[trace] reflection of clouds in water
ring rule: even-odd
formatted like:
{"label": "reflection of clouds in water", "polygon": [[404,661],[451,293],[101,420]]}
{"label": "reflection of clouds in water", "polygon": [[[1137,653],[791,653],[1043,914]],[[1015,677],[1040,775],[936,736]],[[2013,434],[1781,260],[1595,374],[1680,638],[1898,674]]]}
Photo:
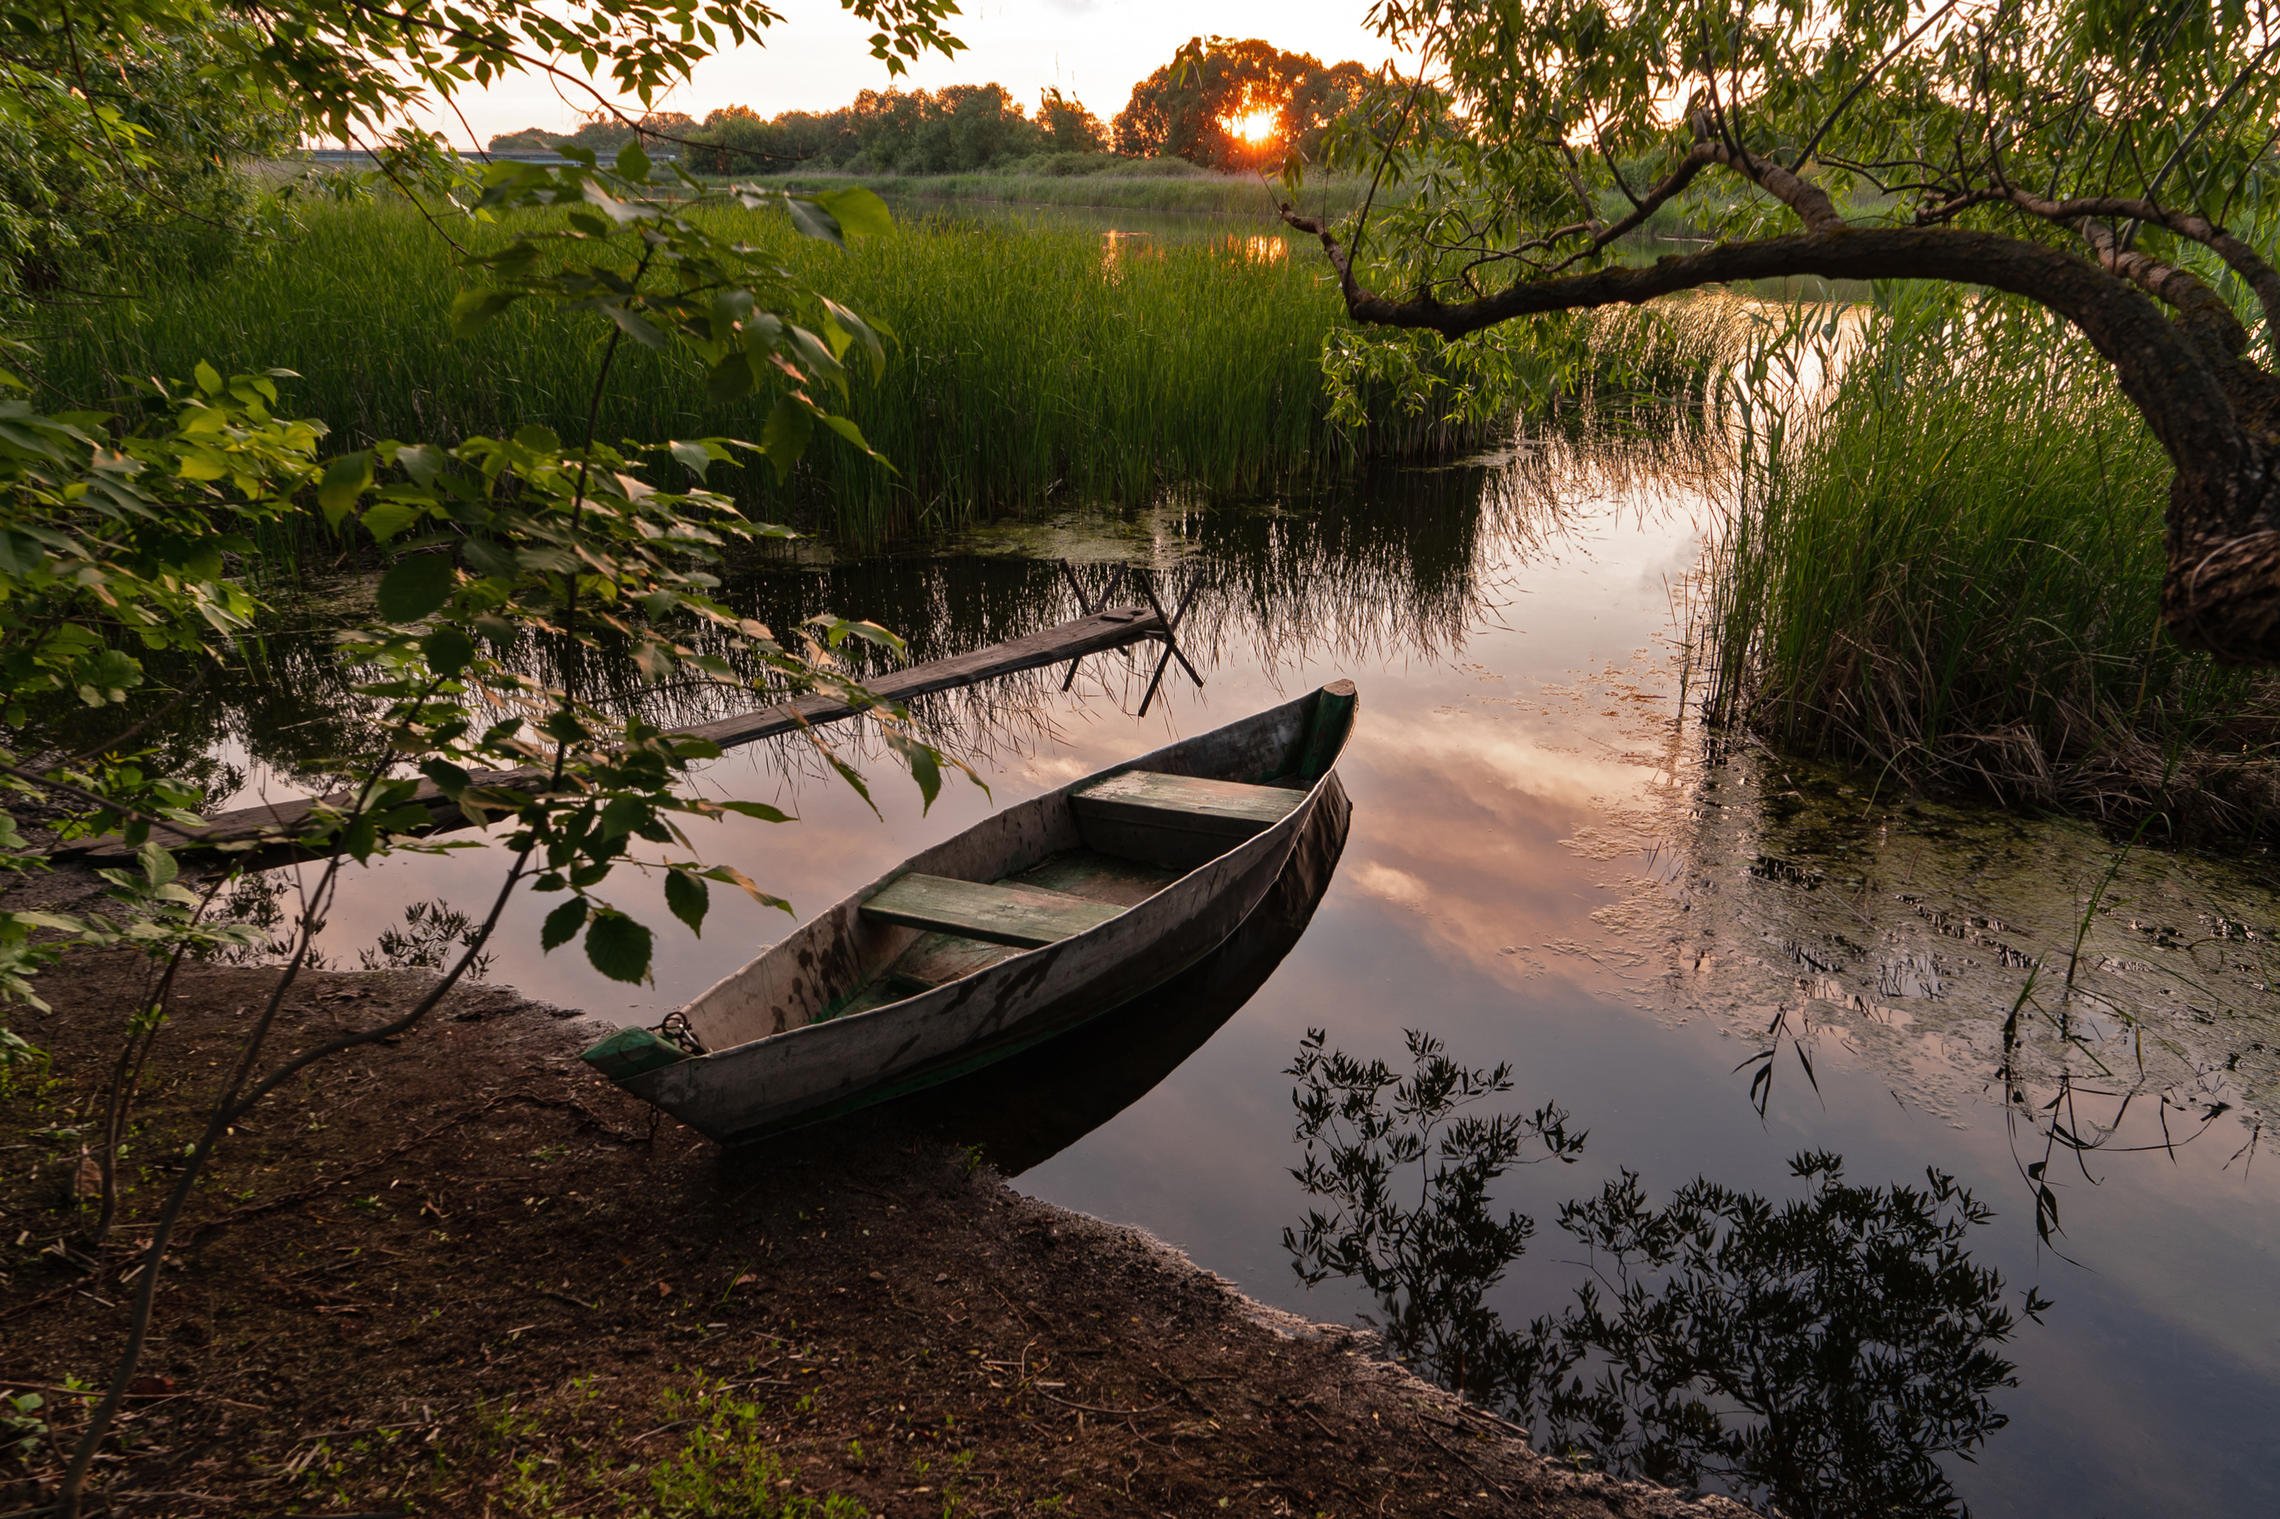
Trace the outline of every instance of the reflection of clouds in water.
{"label": "reflection of clouds in water", "polygon": [[1049,790],[1083,777],[1099,767],[1071,753],[1061,756],[1037,755],[1021,766],[1021,772],[1026,779],[1036,784],[1040,790]]}
{"label": "reflection of clouds in water", "polygon": [[1416,875],[1372,860],[1357,866],[1348,873],[1354,885],[1363,892],[1410,912],[1425,913],[1435,904],[1436,894],[1431,886]]}

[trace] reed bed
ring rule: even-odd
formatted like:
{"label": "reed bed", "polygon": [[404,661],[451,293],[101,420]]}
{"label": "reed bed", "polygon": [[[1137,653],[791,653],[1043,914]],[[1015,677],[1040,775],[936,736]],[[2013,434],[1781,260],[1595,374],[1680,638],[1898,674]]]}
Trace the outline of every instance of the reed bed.
{"label": "reed bed", "polygon": [[[1609,340],[1606,326],[1570,320],[1514,329],[1445,359],[1412,355],[1402,373],[1359,371],[1331,384],[1323,354],[1345,321],[1320,263],[1276,236],[1248,233],[1121,239],[1088,229],[927,219],[840,250],[794,237],[778,213],[705,209],[895,334],[884,377],[860,380],[847,409],[894,470],[822,441],[787,486],[751,465],[726,484],[757,514],[833,530],[852,543],[1049,506],[1144,503],[1171,486],[1224,496],[1275,493],[1345,474],[1370,455],[1445,456],[1492,441],[1541,376],[1606,366],[1612,383],[1662,384],[1691,365],[1681,344]],[[575,434],[605,334],[600,323],[572,324],[527,302],[465,341],[452,338],[446,313],[462,279],[449,246],[406,207],[384,202],[308,206],[294,232],[202,280],[168,287],[46,334],[41,375],[59,396],[123,398],[136,376],[182,377],[202,358],[227,371],[281,366],[307,377],[287,385],[286,405],[327,422],[343,448],[379,438],[455,438],[538,421]],[[759,436],[770,398],[716,404],[686,360],[630,346],[621,349],[602,423],[605,435],[654,441],[696,435]],[[1390,403],[1407,376],[1459,363],[1465,401],[1420,423]],[[501,231],[467,223],[456,230],[476,248]]]}
{"label": "reed bed", "polygon": [[1984,793],[2010,805],[2068,807],[2130,826],[2147,818],[2180,838],[2280,834],[2280,675],[2226,667],[2177,645],[2159,626],[2168,464],[2095,355],[2043,313],[1998,300],[1921,290],[1888,297],[1859,315],[1859,330],[1829,337],[1813,360],[1842,370],[1812,416],[1756,434],[1741,500],[1714,549],[1705,614],[1713,715],[1796,751],[1865,763],[1908,783]]}

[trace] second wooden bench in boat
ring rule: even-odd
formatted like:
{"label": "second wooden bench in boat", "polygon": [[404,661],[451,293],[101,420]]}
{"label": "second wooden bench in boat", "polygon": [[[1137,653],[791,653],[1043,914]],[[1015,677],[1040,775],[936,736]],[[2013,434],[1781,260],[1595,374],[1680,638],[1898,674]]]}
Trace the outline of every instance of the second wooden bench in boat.
{"label": "second wooden bench in boat", "polygon": [[897,878],[864,902],[863,913],[892,922],[1007,945],[1034,947],[1064,940],[1117,916],[1123,908],[1058,891],[1010,882],[982,883],[912,872]]}
{"label": "second wooden bench in boat", "polygon": [[1276,785],[1260,785],[1134,769],[1114,774],[1073,794],[1071,801],[1087,844],[1095,850],[1184,869],[1208,860],[1282,820],[1305,800],[1305,790]]}

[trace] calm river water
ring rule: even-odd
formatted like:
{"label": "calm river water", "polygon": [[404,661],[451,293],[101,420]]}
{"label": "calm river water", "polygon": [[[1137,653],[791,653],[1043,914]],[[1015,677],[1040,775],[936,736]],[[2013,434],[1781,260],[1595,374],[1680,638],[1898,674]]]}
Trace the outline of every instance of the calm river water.
{"label": "calm river water", "polygon": [[[1698,1176],[1779,1198],[1801,1195],[1788,1162],[1808,1148],[1840,1153],[1850,1182],[1922,1182],[1928,1167],[1950,1173],[1995,1211],[1969,1243],[2016,1313],[2034,1287],[2052,1304],[1998,1348],[2017,1368],[1976,1460],[1941,1458],[1956,1497],[1978,1513],[2271,1515],[2280,1498],[2280,1157],[2256,1153],[2257,1122],[2280,1082],[2280,910],[2268,858],[2238,863],[2123,849],[2090,828],[1917,803],[1748,750],[1713,764],[1684,709],[1684,609],[1710,511],[1679,446],[1545,440],[1489,466],[1380,478],[1334,500],[1199,507],[999,529],[885,559],[757,567],[733,594],[773,622],[827,610],[877,618],[910,635],[917,658],[955,652],[1072,614],[1059,560],[1097,586],[1117,562],[1149,567],[1169,594],[1201,582],[1186,642],[1208,684],[1172,677],[1146,719],[1132,715],[1148,668],[1116,654],[1092,660],[1066,695],[1056,672],[937,702],[925,712],[990,787],[952,783],[931,811],[874,756],[882,819],[791,749],[740,750],[704,776],[721,793],[790,803],[797,825],[727,821],[697,841],[810,913],[996,807],[1343,675],[1359,682],[1361,725],[1340,771],[1353,802],[1350,842],[1310,925],[1257,991],[1181,1063],[1088,1133],[1005,1139],[1004,1111],[1064,1114],[1087,1082],[1103,1089],[1081,1128],[1155,1074],[1108,1039],[993,1090],[994,1143],[1035,1196],[1149,1230],[1268,1302],[1314,1318],[1349,1319],[1372,1306],[1352,1283],[1300,1284],[1282,1236],[1314,1203],[1295,1182],[1291,1063],[1310,1027],[1347,1052],[1404,1063],[1403,1031],[1430,1030],[1465,1064],[1513,1063],[1517,1108],[1557,1100],[1589,1138],[1577,1164],[1520,1167],[1496,1195],[1539,1220],[1537,1239],[1486,1300],[1515,1327],[1568,1301],[1587,1271],[1585,1248],[1554,1226],[1559,1206],[1630,1169],[1654,1201]],[[607,1020],[651,1022],[783,933],[788,920],[719,896],[701,940],[671,924],[655,891],[629,878],[612,896],[662,928],[655,986],[630,992],[536,946],[540,903],[511,912],[492,977]],[[415,900],[476,901],[497,865],[482,850],[388,863],[350,884],[325,939],[334,963],[354,964]],[[2032,1175],[2049,1185],[2061,1232],[2039,1238]]]}

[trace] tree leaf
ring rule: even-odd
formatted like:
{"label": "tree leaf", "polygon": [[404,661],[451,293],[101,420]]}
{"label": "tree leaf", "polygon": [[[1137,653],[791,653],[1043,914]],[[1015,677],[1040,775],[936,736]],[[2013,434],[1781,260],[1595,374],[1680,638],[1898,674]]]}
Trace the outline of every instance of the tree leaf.
{"label": "tree leaf", "polygon": [[456,570],[450,553],[421,554],[400,561],[383,576],[377,591],[378,610],[385,619],[397,623],[413,623],[431,615],[447,603],[456,585]]}
{"label": "tree leaf", "polygon": [[337,528],[354,506],[359,497],[373,484],[373,466],[371,452],[361,450],[334,458],[327,463],[318,494],[318,501],[329,525]]}
{"label": "tree leaf", "polygon": [[683,870],[675,869],[668,872],[665,883],[665,898],[669,909],[695,933],[701,935],[702,925],[709,906],[709,889],[703,881]]}
{"label": "tree leaf", "polygon": [[813,198],[836,222],[844,233],[858,236],[875,235],[891,231],[893,224],[891,212],[883,199],[870,189],[858,186],[820,192]]}
{"label": "tree leaf", "polygon": [[788,196],[785,201],[796,228],[805,236],[829,241],[838,246],[845,247],[841,227],[835,216],[817,201],[797,196]]}
{"label": "tree leaf", "polygon": [[605,976],[621,982],[639,984],[647,979],[652,961],[653,935],[647,927],[613,909],[604,909],[593,918],[588,927],[585,940],[586,955],[595,969]]}
{"label": "tree leaf", "polygon": [[787,394],[778,398],[763,428],[761,445],[775,469],[780,483],[788,479],[793,466],[806,450],[813,431],[813,415],[809,408]]}
{"label": "tree leaf", "polygon": [[451,326],[455,337],[465,338],[471,335],[492,319],[512,306],[519,297],[518,292],[493,290],[463,290],[454,297],[450,315]]}
{"label": "tree leaf", "polygon": [[675,441],[670,444],[670,451],[675,459],[690,471],[700,481],[704,479],[714,459],[714,454],[705,444],[697,442]]}
{"label": "tree leaf", "polygon": [[421,507],[405,502],[384,500],[376,503],[363,514],[361,521],[377,542],[385,543],[416,521],[421,514]]}
{"label": "tree leaf", "polygon": [[542,949],[549,952],[574,938],[587,921],[589,910],[587,900],[574,896],[555,907],[548,915],[542,925],[540,939]]}
{"label": "tree leaf", "polygon": [[435,629],[423,639],[422,646],[431,670],[438,675],[456,676],[471,663],[474,652],[473,642],[465,632],[454,626]]}

